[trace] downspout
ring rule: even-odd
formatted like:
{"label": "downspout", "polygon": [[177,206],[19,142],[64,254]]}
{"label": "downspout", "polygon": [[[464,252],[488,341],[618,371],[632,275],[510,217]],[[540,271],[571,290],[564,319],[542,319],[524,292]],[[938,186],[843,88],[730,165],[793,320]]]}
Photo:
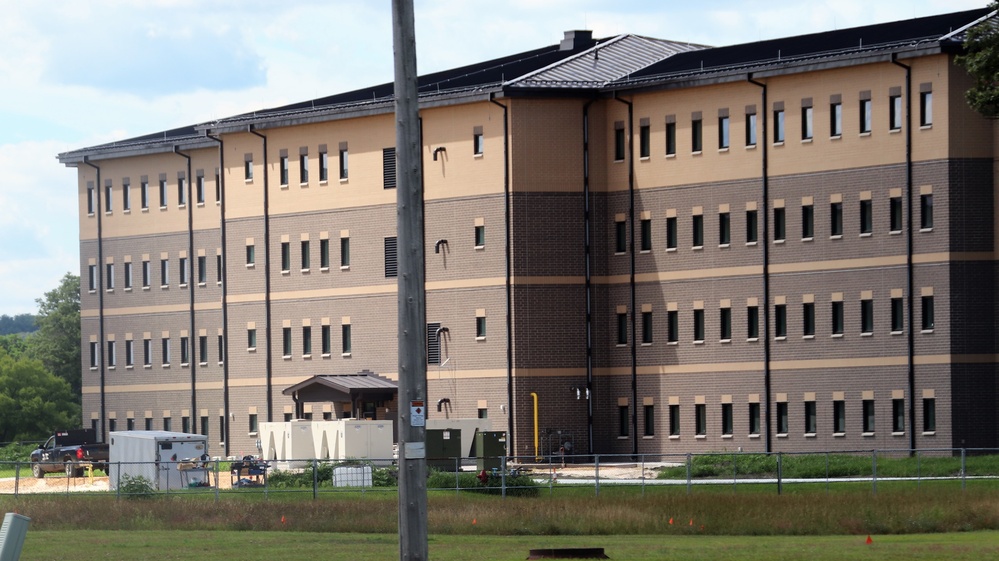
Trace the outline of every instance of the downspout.
{"label": "downspout", "polygon": [[188,344],[189,359],[191,378],[191,412],[190,416],[191,422],[190,428],[196,433],[198,414],[196,394],[197,368],[198,360],[196,360],[194,343],[196,335],[195,296],[194,267],[193,211],[194,201],[192,197],[192,167],[190,155],[179,151],[179,146],[174,144],[173,153],[186,159],[187,166],[186,173],[187,192],[186,196],[188,220],[188,256],[187,260],[188,268],[187,274],[189,291],[189,314],[190,320]]}
{"label": "downspout", "polygon": [[267,421],[272,422],[273,397],[272,392],[272,352],[271,283],[269,203],[268,163],[267,156],[267,137],[253,129],[253,125],[248,125],[246,131],[263,139],[263,211],[264,233],[264,263],[265,285],[265,312],[266,346],[266,387]]}
{"label": "downspout", "polygon": [[230,415],[229,408],[229,358],[227,289],[228,285],[226,275],[227,271],[226,220],[225,207],[226,203],[224,178],[226,174],[224,159],[224,143],[221,137],[212,136],[206,132],[206,137],[218,143],[219,149],[220,229],[220,242],[222,250],[221,288],[222,330],[223,336],[222,355],[220,359],[223,363],[223,424],[220,428],[222,440],[225,444],[225,456],[229,455],[230,446],[229,435]]}
{"label": "downspout", "polygon": [[911,95],[911,67],[897,61],[897,53],[892,53],[891,63],[905,69],[905,138],[906,142],[905,155],[905,164],[906,236],[906,286],[908,323],[907,338],[907,366],[909,405],[909,449],[914,451],[916,447],[915,396],[915,369],[914,365],[915,345],[914,297],[913,228],[913,178],[911,110],[912,106]]}
{"label": "downspout", "polygon": [[628,155],[628,173],[629,207],[628,219],[629,225],[629,241],[628,245],[630,270],[629,274],[630,296],[630,320],[631,342],[630,346],[631,362],[631,394],[632,454],[638,454],[637,387],[637,358],[636,283],[635,232],[635,195],[634,180],[633,127],[633,103],[619,98],[615,92],[614,99],[628,106],[628,118],[627,141],[629,146]]}
{"label": "downspout", "polygon": [[84,156],[82,163],[96,169],[95,196],[95,212],[97,219],[97,238],[98,246],[97,269],[97,290],[99,302],[99,334],[98,351],[100,395],[99,429],[98,433],[101,442],[107,442],[105,435],[106,401],[105,374],[105,324],[104,301],[104,269],[102,219],[103,210],[101,204],[101,168],[89,161],[89,157]]}
{"label": "downspout", "polygon": [[587,423],[588,454],[592,454],[594,450],[593,433],[593,386],[592,293],[592,218],[589,164],[589,108],[597,100],[589,100],[583,107],[583,184],[584,228],[585,321],[586,369]]}
{"label": "downspout", "polygon": [[505,256],[506,342],[507,398],[507,455],[515,455],[514,412],[513,402],[514,394],[513,388],[512,297],[512,279],[511,206],[509,152],[509,110],[507,105],[497,102],[494,98],[494,94],[490,94],[490,102],[502,108],[504,117],[503,121],[504,195],[504,222]]}
{"label": "downspout", "polygon": [[761,87],[761,103],[762,127],[758,142],[762,147],[762,209],[757,213],[762,215],[762,223],[763,227],[761,240],[763,257],[763,303],[764,381],[764,389],[765,453],[772,453],[772,410],[771,395],[772,391],[771,366],[770,290],[769,251],[770,242],[769,233],[769,196],[768,151],[769,141],[767,125],[768,103],[768,91],[767,84],[755,81],[751,72],[747,78],[748,82]]}

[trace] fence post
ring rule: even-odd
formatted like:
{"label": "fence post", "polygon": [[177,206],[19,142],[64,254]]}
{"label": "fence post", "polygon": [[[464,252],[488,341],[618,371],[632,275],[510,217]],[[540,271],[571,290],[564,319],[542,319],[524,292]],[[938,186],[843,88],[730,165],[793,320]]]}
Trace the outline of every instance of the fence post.
{"label": "fence post", "polygon": [[645,494],[645,454],[640,455],[641,461],[641,493],[643,497]]}
{"label": "fence post", "polygon": [[966,491],[966,449],[962,448],[961,451],[961,473],[962,487],[962,491]]}
{"label": "fence post", "polygon": [[317,459],[313,458],[312,461],[313,487],[313,500],[317,499],[318,487],[318,470]]}
{"label": "fence post", "polygon": [[826,489],[827,495],[829,492],[829,487],[830,483],[829,478],[829,452],[825,452],[825,477]]}
{"label": "fence post", "polygon": [[921,479],[921,454],[919,450],[916,450],[917,470],[917,490],[920,489]]}
{"label": "fence post", "polygon": [[686,456],[686,467],[687,489],[687,493],[689,496],[692,492],[691,469],[692,455],[688,452]]}
{"label": "fence post", "polygon": [[214,460],[214,476],[215,483],[214,488],[215,502],[218,503],[219,501],[219,479],[220,467],[219,460]]}
{"label": "fence post", "polygon": [[595,455],[595,496],[599,496],[600,485],[599,470],[599,455]]}
{"label": "fence post", "polygon": [[116,462],[117,469],[116,470],[116,500],[120,500],[121,488],[120,482],[121,480],[121,461]]}
{"label": "fence post", "polygon": [[14,495],[16,499],[18,497],[20,476],[19,478],[20,470],[20,462],[15,462],[15,486]]}
{"label": "fence post", "polygon": [[876,450],[872,450],[872,494],[877,495],[877,454]]}
{"label": "fence post", "polygon": [[736,493],[737,491],[737,473],[738,475],[737,466],[737,459],[736,454],[734,451],[732,455],[733,469],[733,492]]}
{"label": "fence post", "polygon": [[777,489],[778,495],[782,495],[782,453],[778,451],[777,456]]}
{"label": "fence post", "polygon": [[504,455],[500,457],[501,461],[501,498],[505,500],[506,496],[506,489],[507,457]]}

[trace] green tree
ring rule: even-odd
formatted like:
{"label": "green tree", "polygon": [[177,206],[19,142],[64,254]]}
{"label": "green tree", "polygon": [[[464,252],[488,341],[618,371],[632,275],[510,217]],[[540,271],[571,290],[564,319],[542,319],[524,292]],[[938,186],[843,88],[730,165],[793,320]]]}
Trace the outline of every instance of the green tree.
{"label": "green tree", "polygon": [[[970,107],[984,116],[991,118],[999,117],[999,26],[994,17],[971,28],[967,32],[964,45],[966,53],[955,58],[955,62],[965,68],[974,81],[974,85],[964,94]],[[988,6],[993,11],[999,9],[999,2],[992,1]]]}
{"label": "green tree", "polygon": [[15,359],[0,348],[0,442],[43,439],[54,430],[79,426],[80,406],[76,403],[77,398],[67,382],[48,372],[40,361],[26,358]]}
{"label": "green tree", "polygon": [[80,278],[68,272],[62,279],[58,287],[46,293],[43,298],[36,299],[39,309],[35,319],[39,329],[30,338],[30,356],[37,357],[50,372],[68,383],[77,400],[81,398],[81,340],[80,317]]}
{"label": "green tree", "polygon": [[6,335],[0,335],[0,348],[10,356],[15,359],[30,357],[28,338],[18,334],[10,334]]}

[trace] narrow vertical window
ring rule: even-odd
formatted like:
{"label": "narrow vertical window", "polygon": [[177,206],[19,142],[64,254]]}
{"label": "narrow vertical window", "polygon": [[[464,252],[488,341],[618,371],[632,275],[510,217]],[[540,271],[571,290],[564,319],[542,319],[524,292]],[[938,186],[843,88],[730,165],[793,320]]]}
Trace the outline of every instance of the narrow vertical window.
{"label": "narrow vertical window", "polygon": [[666,155],[668,156],[676,154],[676,125],[675,120],[671,121],[667,120],[666,124],[665,135]]}
{"label": "narrow vertical window", "polygon": [[703,145],[703,122],[698,113],[697,118],[693,119],[691,125],[691,136],[692,152],[698,153],[702,151]]}
{"label": "narrow vertical window", "polygon": [[835,202],[830,204],[830,235],[833,237],[838,237],[842,236],[843,230],[842,202]]}
{"label": "narrow vertical window", "polygon": [[107,353],[106,362],[108,367],[112,369],[116,367],[116,341],[107,341]]}
{"label": "narrow vertical window", "polygon": [[107,183],[105,186],[105,212],[110,214],[113,210],[113,203],[112,205],[113,197],[113,187],[111,183]]}
{"label": "narrow vertical window", "polygon": [[860,100],[859,113],[859,121],[860,131],[862,134],[871,132],[873,119],[872,118],[872,102],[869,98]]}
{"label": "narrow vertical window", "polygon": [[785,140],[785,113],[783,109],[774,110],[774,144],[782,144]]}
{"label": "narrow vertical window", "polygon": [[863,433],[870,434],[875,433],[875,403],[873,399],[865,399],[862,403]]}
{"label": "narrow vertical window", "polygon": [[642,219],[640,222],[640,250],[644,252],[651,251],[652,247],[651,219]]}
{"label": "narrow vertical window", "polygon": [[348,179],[349,173],[349,154],[346,143],[342,143],[339,153],[339,179],[344,180]]}
{"label": "narrow vertical window", "polygon": [[787,325],[786,304],[777,304],[775,307],[775,337],[780,338],[786,337],[787,333]]}
{"label": "narrow vertical window", "polygon": [[290,271],[290,242],[281,242],[281,268],[282,272],[286,272]]}
{"label": "narrow vertical window", "polygon": [[802,140],[809,140],[813,138],[813,108],[810,106],[801,107],[801,136]]}
{"label": "narrow vertical window", "polygon": [[639,134],[640,158],[646,158],[650,157],[650,125],[647,123],[648,119],[643,119],[644,124],[641,125],[639,129]]}
{"label": "narrow vertical window", "polygon": [[322,356],[329,356],[331,353],[331,325],[322,325],[321,330],[321,340]]}
{"label": "narrow vertical window", "polygon": [[198,282],[201,287],[207,282],[207,260],[206,256],[198,256],[197,260],[198,266]]}
{"label": "narrow vertical window", "polygon": [[891,300],[891,333],[902,333],[904,329],[904,302],[902,297],[893,297]]}
{"label": "narrow vertical window", "polygon": [[312,337],[311,326],[302,326],[302,343],[303,347],[302,354],[308,356],[312,354]]}
{"label": "narrow vertical window", "polygon": [[804,432],[807,434],[816,434],[817,430],[817,424],[816,401],[806,401],[804,404],[804,421],[805,419]]}
{"label": "narrow vertical window", "polygon": [[[930,91],[921,91],[919,99],[920,119],[920,126],[928,126],[932,125],[933,121],[932,92]],[[921,89],[927,88],[928,84],[921,85]]]}
{"label": "narrow vertical window", "polygon": [[928,230],[933,228],[933,194],[922,194],[920,197],[920,228],[923,230]]}
{"label": "narrow vertical window", "polygon": [[618,418],[619,428],[618,437],[625,437],[629,436],[630,415],[629,406],[627,405],[619,405],[619,411]]}
{"label": "narrow vertical window", "polygon": [[225,343],[224,336],[220,334],[217,337],[217,342],[218,364],[221,365],[224,363],[224,352],[225,346],[224,348]]}
{"label": "narrow vertical window", "polygon": [[761,420],[760,409],[760,403],[748,403],[749,417],[748,421],[749,427],[749,435],[754,436],[760,435]]}
{"label": "narrow vertical window", "polygon": [[187,204],[187,185],[186,178],[180,177],[178,180],[178,205],[183,206]]}
{"label": "narrow vertical window", "polygon": [[96,194],[95,189],[92,184],[87,186],[87,213],[92,216],[95,212],[96,204]]}
{"label": "narrow vertical window", "polygon": [[248,328],[247,331],[247,349],[255,349],[257,345],[257,334],[255,328]]}
{"label": "narrow vertical window", "polygon": [[929,331],[933,330],[935,325],[934,310],[934,296],[924,296],[921,298],[922,310],[922,331]]}
{"label": "narrow vertical window", "polygon": [[774,208],[774,242],[783,242],[786,238],[786,215],[785,210],[782,206],[781,208]]}
{"label": "narrow vertical window", "polygon": [[159,182],[159,200],[161,208],[167,208],[167,183],[165,179],[161,179]]}
{"label": "narrow vertical window", "polygon": [[255,265],[255,246],[251,244],[252,245],[246,245],[246,265]]}
{"label": "narrow vertical window", "polygon": [[182,287],[188,284],[188,276],[189,272],[188,267],[188,259],[185,257],[181,257],[179,260],[179,283]]}
{"label": "narrow vertical window", "polygon": [[730,215],[728,212],[719,213],[719,245],[724,246],[728,246],[731,240]]}
{"label": "narrow vertical window", "polygon": [[328,270],[330,265],[329,244],[329,239],[320,239],[320,266],[322,270]]}
{"label": "narrow vertical window", "polygon": [[758,213],[755,209],[746,211],[746,244],[758,242]]}
{"label": "narrow vertical window", "polygon": [[842,102],[835,102],[830,104],[830,137],[837,137],[842,135]]}
{"label": "narrow vertical window", "polygon": [[777,420],[777,434],[786,435],[789,431],[788,404],[787,402],[779,402],[776,404]]}
{"label": "narrow vertical window", "polygon": [[143,340],[143,365],[147,367],[151,366],[152,362],[152,344],[151,339],[147,338]]}
{"label": "narrow vertical window", "polygon": [[149,186],[147,181],[142,181],[140,184],[140,203],[141,209],[145,210],[149,208]]}
{"label": "narrow vertical window", "polygon": [[698,436],[703,436],[707,434],[706,423],[706,405],[702,403],[700,404],[695,404],[695,434]]}
{"label": "narrow vertical window", "polygon": [[149,288],[151,285],[151,265],[149,260],[143,260],[142,263],[142,286],[145,288]]}
{"label": "narrow vertical window", "polygon": [[871,234],[873,227],[873,216],[872,201],[869,199],[860,201],[860,234]]}
{"label": "narrow vertical window", "polygon": [[329,168],[329,159],[328,154],[323,148],[319,154],[319,181],[324,182],[328,180]]}
{"label": "narrow vertical window", "polygon": [[733,407],[731,403],[725,403],[721,405],[722,427],[722,436],[731,436],[733,433]]}
{"label": "narrow vertical window", "polygon": [[301,254],[301,267],[302,271],[310,269],[311,262],[310,255],[310,242],[307,240],[303,240],[300,242]]}
{"label": "narrow vertical window", "polygon": [[187,365],[190,361],[190,348],[189,337],[180,337],[181,357],[181,361],[182,365]]}
{"label": "narrow vertical window", "polygon": [[248,423],[248,431],[251,433],[256,433],[258,430],[258,418],[257,414],[249,414]]}
{"label": "narrow vertical window", "polygon": [[872,299],[861,299],[861,334],[873,334],[874,328],[874,308]]}
{"label": "narrow vertical window", "polygon": [[902,201],[901,197],[890,197],[890,232],[894,233],[901,232],[903,220],[902,219]]}
{"label": "narrow vertical window", "polygon": [[279,160],[280,184],[286,186],[289,182],[289,159],[286,153],[281,155]]}
{"label": "narrow vertical window", "polygon": [[905,429],[905,399],[892,399],[892,433],[904,433]]}
{"label": "narrow vertical window", "polygon": [[831,305],[832,324],[831,326],[833,335],[842,335],[844,328],[844,303],[841,301],[833,301]]}
{"label": "narrow vertical window", "polygon": [[615,122],[614,141],[614,161],[622,161],[625,159],[626,149],[626,136],[623,122]]}
{"label": "narrow vertical window", "polygon": [[703,247],[704,238],[703,219],[703,215],[693,215],[692,220],[692,245],[696,248]]}
{"label": "narrow vertical window", "polygon": [[936,428],[935,398],[923,398],[923,432],[935,432]]}
{"label": "narrow vertical window", "polygon": [[891,95],[889,98],[889,121],[890,130],[895,131],[902,129],[903,116],[902,99],[901,95]]}
{"label": "narrow vertical window", "polygon": [[123,182],[122,191],[122,210],[127,212],[131,210],[131,204],[130,185],[127,181]]}
{"label": "narrow vertical window", "polygon": [[168,259],[161,259],[161,286],[164,287],[168,286],[169,282],[169,263]]}
{"label": "narrow vertical window", "polygon": [[130,339],[125,340],[125,363],[128,368],[134,365],[134,341]]}
{"label": "narrow vertical window", "polygon": [[809,204],[802,206],[802,211],[801,215],[802,219],[802,240],[812,239],[814,236],[814,207]]}
{"label": "narrow vertical window", "polygon": [[720,329],[719,333],[721,341],[731,341],[731,308],[723,307],[720,311],[719,319],[720,323]]}
{"label": "narrow vertical window", "polygon": [[474,228],[474,245],[476,248],[480,248],[484,247],[485,241],[485,229],[484,225],[475,225]]}
{"label": "narrow vertical window", "polygon": [[673,216],[666,219],[666,245],[667,249],[676,249],[678,241],[678,233],[677,218]]}
{"label": "narrow vertical window", "polygon": [[703,342],[705,333],[705,318],[703,309],[696,309],[693,311],[694,329],[694,342]]}
{"label": "narrow vertical window", "polygon": [[161,356],[163,365],[170,365],[170,343],[168,337],[163,337],[161,340]]}
{"label": "narrow vertical window", "polygon": [[196,177],[196,202],[199,204],[204,204],[205,200],[205,183],[204,176],[200,175]]}
{"label": "narrow vertical window", "polygon": [[215,199],[216,203],[220,203],[222,198],[222,186],[220,170],[216,169],[215,176]]}
{"label": "narrow vertical window", "polygon": [[199,346],[199,363],[202,365],[206,365],[208,361],[208,336],[199,336],[198,342]]}
{"label": "narrow vertical window", "polygon": [[352,341],[351,324],[344,324],[341,329],[342,355],[350,355],[352,352]]}
{"label": "narrow vertical window", "polygon": [[642,312],[642,344],[653,344],[653,315],[651,311],[647,312]]}
{"label": "narrow vertical window", "polygon": [[670,343],[676,343],[679,339],[678,311],[674,310],[669,310],[667,313],[667,341]]}
{"label": "narrow vertical window", "polygon": [[746,115],[746,121],[745,140],[746,146],[756,146],[757,142],[757,115],[753,113]]}
{"label": "narrow vertical window", "polygon": [[299,157],[300,184],[307,184],[309,181],[309,170],[308,155],[303,153]]}
{"label": "narrow vertical window", "polygon": [[350,263],[350,237],[342,237],[340,240],[340,264],[341,268],[345,268],[349,267]]}
{"label": "narrow vertical window", "polygon": [[106,289],[111,292],[114,288],[114,265],[109,262],[106,266]]}
{"label": "narrow vertical window", "polygon": [[615,221],[615,253],[622,254],[627,251],[627,226],[625,221]]}
{"label": "narrow vertical window", "polygon": [[282,354],[284,358],[290,357],[292,353],[292,335],[290,327],[283,327],[282,330]]}
{"label": "narrow vertical window", "polygon": [[650,437],[655,435],[655,420],[654,405],[644,405],[644,436]]}
{"label": "narrow vertical window", "polygon": [[846,432],[846,426],[845,401],[839,400],[833,401],[833,421],[834,433],[843,434]]}
{"label": "narrow vertical window", "polygon": [[759,310],[758,306],[747,306],[747,339],[752,340],[757,340],[759,336]]}
{"label": "narrow vertical window", "polygon": [[486,336],[486,317],[480,316],[475,318],[475,331],[477,339],[484,339]]}
{"label": "narrow vertical window", "polygon": [[88,265],[88,290],[92,292],[96,291],[98,287],[98,274],[97,265]]}
{"label": "narrow vertical window", "polygon": [[627,345],[628,343],[628,317],[627,313],[616,313],[616,323],[617,329],[616,344],[620,346]]}
{"label": "narrow vertical window", "polygon": [[669,436],[680,436],[680,406],[677,404],[671,404],[669,407]]}
{"label": "narrow vertical window", "polygon": [[718,119],[718,145],[719,149],[725,149],[730,147],[730,120],[728,116],[720,116]]}
{"label": "narrow vertical window", "polygon": [[476,127],[473,133],[473,155],[482,155],[484,152],[484,136],[481,127]]}
{"label": "narrow vertical window", "polygon": [[124,288],[129,291],[133,286],[133,266],[131,262],[124,262]]}
{"label": "narrow vertical window", "polygon": [[803,336],[814,336],[815,332],[815,312],[814,303],[808,302],[810,303],[804,303],[802,308],[803,316]]}

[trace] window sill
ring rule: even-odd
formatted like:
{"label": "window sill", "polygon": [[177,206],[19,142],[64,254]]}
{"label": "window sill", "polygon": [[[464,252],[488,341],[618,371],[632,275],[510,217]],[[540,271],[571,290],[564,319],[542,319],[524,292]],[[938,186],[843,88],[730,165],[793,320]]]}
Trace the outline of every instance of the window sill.
{"label": "window sill", "polygon": [[814,241],[814,238],[809,236],[810,237],[802,237],[801,241],[804,242],[810,242]]}
{"label": "window sill", "polygon": [[831,335],[831,338],[843,338],[843,334],[841,333],[835,333]]}
{"label": "window sill", "polygon": [[307,182],[303,182],[305,183],[300,183],[300,188],[307,188],[309,187],[309,183]]}
{"label": "window sill", "polygon": [[718,246],[721,249],[729,248],[730,247],[730,243],[723,243]]}
{"label": "window sill", "polygon": [[651,347],[652,345],[652,343],[648,342],[644,342],[639,345],[642,347]]}
{"label": "window sill", "polygon": [[704,440],[708,437],[707,436],[702,434],[703,435],[695,435],[695,439],[700,440]]}
{"label": "window sill", "polygon": [[208,364],[208,362],[198,362],[199,366],[201,366],[206,367]]}
{"label": "window sill", "polygon": [[665,249],[667,253],[678,251],[676,247],[669,247]]}
{"label": "window sill", "polygon": [[722,439],[732,439],[734,435],[730,434],[724,434],[719,437]]}
{"label": "window sill", "polygon": [[871,136],[871,132],[869,131],[860,132],[858,136],[862,138],[865,137],[869,137]]}
{"label": "window sill", "polygon": [[859,234],[859,237],[864,238],[872,237],[872,233],[870,232],[863,232]]}
{"label": "window sill", "polygon": [[222,286],[222,282],[217,280],[216,285],[220,287]]}
{"label": "window sill", "polygon": [[788,434],[786,433],[779,433],[775,435],[777,438],[781,438],[785,439],[788,438]]}
{"label": "window sill", "polygon": [[322,353],[320,358],[327,359],[331,358],[331,354],[329,353]]}
{"label": "window sill", "polygon": [[759,243],[755,241],[750,241],[745,243],[746,247],[755,246]]}
{"label": "window sill", "polygon": [[216,364],[221,367],[222,366],[224,366],[224,362],[222,361],[220,361]]}
{"label": "window sill", "polygon": [[169,369],[170,368],[170,364],[168,363],[166,364],[162,364],[161,367],[165,369]]}
{"label": "window sill", "polygon": [[348,271],[350,270],[350,266],[348,265],[342,265],[340,268],[341,271]]}
{"label": "window sill", "polygon": [[302,359],[309,360],[311,360],[312,356],[311,353],[309,354],[304,354],[302,355]]}
{"label": "window sill", "polygon": [[179,286],[179,288],[184,289],[188,288],[188,283],[180,283]]}
{"label": "window sill", "polygon": [[96,289],[89,289],[88,292],[90,294],[96,294]]}
{"label": "window sill", "polygon": [[161,290],[167,290],[169,289],[169,285],[162,285],[160,286]]}
{"label": "window sill", "polygon": [[245,265],[246,269],[255,269],[255,263],[248,263]]}
{"label": "window sill", "polygon": [[281,270],[280,274],[283,276],[287,276],[290,275],[290,270]]}
{"label": "window sill", "polygon": [[703,250],[703,246],[701,245],[696,245],[698,246],[693,246],[692,249],[694,251],[701,251]]}
{"label": "window sill", "polygon": [[833,141],[838,141],[842,139],[842,134],[836,134],[838,135],[834,135],[830,136],[830,140]]}
{"label": "window sill", "polygon": [[650,160],[650,156],[641,156],[639,159],[639,161],[648,161]]}
{"label": "window sill", "polygon": [[676,154],[675,153],[665,154],[665,158],[670,159],[674,159],[676,158]]}
{"label": "window sill", "polygon": [[108,366],[108,368],[109,371],[113,370],[116,370],[116,366],[115,365],[112,365]]}
{"label": "window sill", "polygon": [[813,138],[805,138],[801,140],[801,144],[810,144],[813,142]]}
{"label": "window sill", "polygon": [[859,335],[862,337],[872,337],[874,333],[870,332],[863,332]]}
{"label": "window sill", "polygon": [[806,340],[811,340],[815,338],[815,336],[813,335],[804,335],[802,338]]}
{"label": "window sill", "polygon": [[292,357],[291,355],[282,355],[282,360],[289,361],[293,358]]}
{"label": "window sill", "polygon": [[655,436],[653,435],[645,435],[641,438],[644,440],[651,440],[655,438]]}
{"label": "window sill", "polygon": [[349,178],[342,177],[338,180],[341,185],[346,184],[349,182]]}
{"label": "window sill", "polygon": [[893,336],[897,336],[902,335],[905,333],[902,331],[891,331],[889,334]]}
{"label": "window sill", "polygon": [[485,153],[479,152],[478,153],[474,153],[473,156],[474,159],[479,159],[483,158],[484,154]]}
{"label": "window sill", "polygon": [[694,150],[696,151],[692,151],[691,155],[695,157],[698,157],[702,155],[702,151],[700,150]]}
{"label": "window sill", "polygon": [[651,250],[649,249],[643,249],[638,252],[641,254],[647,254],[651,252]]}
{"label": "window sill", "polygon": [[254,345],[254,347],[248,347],[246,352],[255,353],[257,349]]}
{"label": "window sill", "polygon": [[757,342],[759,341],[758,337],[751,337],[746,339],[747,342]]}
{"label": "window sill", "polygon": [[924,329],[919,332],[922,334],[930,334],[934,333],[934,330],[932,329]]}
{"label": "window sill", "polygon": [[925,431],[921,433],[923,437],[924,436],[935,436],[936,432],[934,431]]}
{"label": "window sill", "polygon": [[933,125],[931,124],[933,123],[929,124],[920,125],[919,130],[928,130],[932,129]]}
{"label": "window sill", "polygon": [[680,435],[676,434],[672,435],[670,435],[669,434],[668,439],[673,440],[678,440],[680,439]]}
{"label": "window sill", "polygon": [[694,343],[692,344],[697,345],[703,345],[704,343],[704,341],[702,340],[696,340],[692,342]]}
{"label": "window sill", "polygon": [[901,235],[903,231],[899,230],[890,230],[889,233],[889,235]]}
{"label": "window sill", "polygon": [[180,364],[181,368],[187,368],[189,367],[189,363],[185,362]]}
{"label": "window sill", "polygon": [[615,159],[617,160],[613,160],[613,163],[618,164],[618,163],[622,163],[626,160],[621,159],[619,160]]}
{"label": "window sill", "polygon": [[718,153],[728,153],[729,151],[729,147],[722,147],[718,149]]}
{"label": "window sill", "polygon": [[900,134],[901,132],[901,128],[891,128],[889,131],[890,134]]}
{"label": "window sill", "polygon": [[665,344],[670,345],[678,345],[678,341],[669,341]]}
{"label": "window sill", "polygon": [[733,341],[730,339],[722,339],[718,342],[720,342],[720,344],[729,344]]}
{"label": "window sill", "polygon": [[199,202],[195,205],[199,208],[203,208],[205,205],[206,204],[202,201],[203,202]]}
{"label": "window sill", "polygon": [[486,339],[486,337],[484,336],[478,336],[474,338],[476,339],[474,340],[479,341],[485,341]]}
{"label": "window sill", "polygon": [[784,141],[776,141],[778,142],[774,142],[773,145],[775,147],[783,147],[784,145]]}
{"label": "window sill", "polygon": [[111,216],[113,215],[113,211],[105,211],[105,216]]}
{"label": "window sill", "polygon": [[758,434],[751,434],[747,436],[750,439],[760,439],[762,435]]}
{"label": "window sill", "polygon": [[842,438],[846,436],[847,435],[843,432],[836,432],[831,435],[835,438]]}
{"label": "window sill", "polygon": [[775,239],[773,243],[776,245],[784,244],[786,240],[782,239]]}
{"label": "window sill", "polygon": [[99,368],[96,366],[90,366],[89,369],[91,371],[95,371]]}
{"label": "window sill", "polygon": [[202,288],[206,286],[206,282],[204,281],[199,281],[197,284],[198,287],[202,287]]}
{"label": "window sill", "polygon": [[125,214],[131,214],[131,209],[127,208],[122,211],[124,215]]}
{"label": "window sill", "polygon": [[873,437],[875,437],[875,433],[873,432],[863,432],[862,435],[862,437],[868,438]]}
{"label": "window sill", "polygon": [[830,240],[838,240],[842,239],[842,234],[835,234],[830,236]]}
{"label": "window sill", "polygon": [[347,353],[343,353],[342,352],[341,357],[347,358],[351,357],[352,353],[348,352]]}
{"label": "window sill", "polygon": [[620,436],[620,435],[616,438],[619,440],[627,440],[631,437],[627,436]]}
{"label": "window sill", "polygon": [[775,339],[777,341],[784,341],[786,340],[786,336],[776,336]]}
{"label": "window sill", "polygon": [[148,207],[144,207],[139,210],[143,213],[147,213],[149,212],[149,208]]}
{"label": "window sill", "polygon": [[303,274],[309,274],[311,270],[310,268],[302,268],[304,269],[300,269],[300,273]]}
{"label": "window sill", "polygon": [[89,217],[94,217],[95,215],[95,213],[91,212],[86,215]]}
{"label": "window sill", "polygon": [[134,365],[126,365],[125,368],[127,370],[132,370],[134,369]]}
{"label": "window sill", "polygon": [[254,437],[258,436],[258,432],[256,431],[251,431],[247,433],[249,437]]}
{"label": "window sill", "polygon": [[757,146],[756,144],[746,145],[745,148],[747,150],[754,150],[758,147]]}
{"label": "window sill", "polygon": [[319,184],[320,186],[324,186],[328,185],[328,180],[326,179],[320,179]]}
{"label": "window sill", "polygon": [[145,369],[151,369],[151,364],[144,364],[143,367]]}
{"label": "window sill", "polygon": [[280,189],[285,190],[286,190],[289,188],[289,184],[285,183],[280,185]]}
{"label": "window sill", "polygon": [[905,436],[905,432],[893,432],[890,434],[894,437],[901,437]]}
{"label": "window sill", "polygon": [[187,207],[186,203],[179,203],[178,205],[178,209],[181,210],[183,210],[187,208]]}
{"label": "window sill", "polygon": [[621,256],[626,255],[626,252],[615,252],[614,255],[617,256]]}
{"label": "window sill", "polygon": [[919,231],[921,233],[925,233],[932,232],[934,228],[930,227],[928,228],[920,228]]}
{"label": "window sill", "polygon": [[802,436],[805,438],[816,438],[816,433],[806,433]]}
{"label": "window sill", "polygon": [[629,345],[626,344],[618,343],[615,346],[618,348],[625,348]]}

